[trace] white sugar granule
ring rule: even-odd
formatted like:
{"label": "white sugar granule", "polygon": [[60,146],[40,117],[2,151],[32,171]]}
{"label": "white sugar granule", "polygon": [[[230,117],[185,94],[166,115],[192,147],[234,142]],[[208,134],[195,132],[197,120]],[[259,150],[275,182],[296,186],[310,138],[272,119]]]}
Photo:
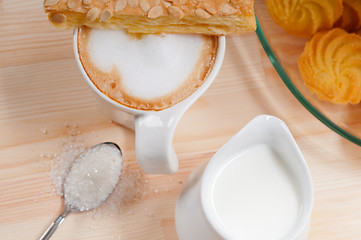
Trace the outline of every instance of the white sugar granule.
{"label": "white sugar granule", "polygon": [[124,165],[124,169],[117,186],[111,195],[106,201],[106,202],[97,209],[94,218],[98,218],[102,215],[112,216],[116,216],[125,213],[129,213],[129,211],[126,207],[133,203],[138,201],[142,199],[146,196],[147,192],[146,187],[147,187],[144,183],[144,177],[139,169],[132,169],[125,164]]}
{"label": "white sugar granule", "polygon": [[109,196],[111,194],[117,183],[121,174],[122,168],[122,159],[121,152],[113,144],[100,144],[87,150],[87,151],[80,155],[78,159],[73,164],[65,179],[64,186],[65,204],[81,211],[93,209],[101,205]]}
{"label": "white sugar granule", "polygon": [[[51,169],[49,175],[50,180],[54,186],[56,194],[63,196],[64,191],[63,186],[65,178],[69,170],[73,163],[80,154],[85,151],[84,143],[77,141],[72,137],[63,140],[60,146],[61,150],[58,153],[54,154],[51,163]],[[51,155],[46,157],[51,158]]]}
{"label": "white sugar granule", "polygon": [[[124,162],[123,171],[119,181],[113,192],[107,200],[98,208],[92,211],[93,219],[99,218],[102,216],[117,216],[121,214],[126,213],[130,210],[125,207],[144,198],[148,191],[149,185],[148,180],[144,178],[143,174],[139,168],[133,168]],[[59,152],[52,154],[45,154],[48,156],[42,156],[50,159],[51,168],[48,174],[53,187],[51,192],[54,192],[58,195],[63,196],[64,191],[63,186],[65,178],[71,166],[78,156],[85,151],[84,141],[78,136],[80,133],[78,126],[67,124],[63,125],[67,128],[67,136],[64,137],[59,145]]]}

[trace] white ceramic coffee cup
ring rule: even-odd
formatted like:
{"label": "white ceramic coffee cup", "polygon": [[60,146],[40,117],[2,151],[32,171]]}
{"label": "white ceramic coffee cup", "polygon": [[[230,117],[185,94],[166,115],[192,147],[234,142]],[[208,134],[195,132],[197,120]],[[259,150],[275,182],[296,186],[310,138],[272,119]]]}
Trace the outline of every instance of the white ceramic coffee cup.
{"label": "white ceramic coffee cup", "polygon": [[119,124],[135,130],[135,147],[137,160],[144,171],[150,174],[170,174],[176,172],[178,168],[178,160],[172,145],[174,132],[178,122],[184,113],[207,89],[211,84],[217,75],[221,67],[223,61],[225,50],[225,36],[218,37],[218,45],[215,63],[213,68],[204,83],[191,95],[182,101],[166,109],[158,111],[152,111],[140,110],[127,107],[113,100],[101,92],[93,83],[89,78],[82,65],[79,58],[77,43],[78,30],[75,30],[73,36],[73,45],[75,58],[83,77],[95,94],[102,110],[110,119]]}
{"label": "white ceramic coffee cup", "polygon": [[212,204],[212,187],[217,176],[224,165],[231,160],[234,154],[245,148],[253,146],[257,144],[267,144],[272,148],[284,159],[286,167],[290,170],[298,189],[301,206],[297,222],[293,231],[289,234],[289,238],[281,240],[306,240],[309,232],[310,218],[313,205],[313,188],[312,179],[307,165],[295,141],[287,127],[281,120],[275,117],[267,115],[262,115],[255,118],[233,137],[213,156],[211,160],[203,162],[200,166],[193,171],[184,185],[176,203],[175,218],[177,232],[180,240],[199,239],[215,240],[224,239],[235,239],[227,229],[223,225],[219,219]]}

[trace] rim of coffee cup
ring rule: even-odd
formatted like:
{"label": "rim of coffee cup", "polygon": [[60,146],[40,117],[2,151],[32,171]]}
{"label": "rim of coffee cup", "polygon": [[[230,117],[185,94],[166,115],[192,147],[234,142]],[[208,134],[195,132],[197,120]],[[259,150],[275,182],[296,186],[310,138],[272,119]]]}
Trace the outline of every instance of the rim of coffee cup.
{"label": "rim of coffee cup", "polygon": [[[211,193],[213,190],[219,168],[220,170],[227,162],[225,161],[221,163],[215,162],[211,162],[213,158],[217,157],[217,153],[225,147],[223,145],[212,158],[209,163],[204,170],[204,173],[201,180],[201,203],[202,209],[209,223],[223,239],[235,239],[229,233],[225,227],[221,224],[221,220],[219,219],[213,206],[211,201]],[[312,177],[309,172],[309,168],[307,165],[305,160],[292,135],[287,127],[285,127],[286,132],[287,132],[291,142],[295,147],[295,152],[300,159],[302,159],[301,164],[303,169],[301,171],[306,170],[304,179],[300,180],[296,179],[299,185],[303,185],[306,190],[304,193],[306,195],[301,202],[301,210],[303,213],[299,219],[295,228],[290,234],[290,240],[294,240],[298,239],[297,237],[301,235],[306,228],[307,230],[307,225],[309,224],[312,212],[314,199]],[[286,126],[280,119],[273,116],[267,115],[259,115],[254,119],[249,123],[251,123],[258,118],[259,119],[265,118],[278,120],[281,125]],[[232,137],[229,141],[238,134],[242,134],[242,130]]]}
{"label": "rim of coffee cup", "polygon": [[214,65],[203,84],[199,87],[191,94],[187,97],[179,102],[164,109],[160,110],[145,110],[128,107],[116,101],[109,97],[97,88],[95,84],[91,80],[85,70],[80,60],[78,52],[78,44],[77,42],[79,29],[78,28],[73,31],[73,48],[76,61],[79,68],[83,77],[88,84],[97,95],[107,102],[116,107],[128,112],[136,114],[141,114],[147,112],[159,112],[166,111],[180,105],[182,103],[188,102],[188,104],[192,104],[196,99],[206,91],[216,77],[222,65],[226,47],[226,40],[225,36],[217,36],[218,42],[216,54],[215,61]]}

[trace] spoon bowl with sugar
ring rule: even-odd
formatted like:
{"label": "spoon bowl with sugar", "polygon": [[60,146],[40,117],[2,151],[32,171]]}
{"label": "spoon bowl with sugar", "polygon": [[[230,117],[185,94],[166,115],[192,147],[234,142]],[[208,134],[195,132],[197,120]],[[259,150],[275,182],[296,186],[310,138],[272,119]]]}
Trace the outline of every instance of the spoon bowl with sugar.
{"label": "spoon bowl with sugar", "polygon": [[75,161],[71,167],[65,178],[64,185],[64,194],[65,206],[63,211],[59,216],[48,228],[40,238],[40,240],[46,240],[50,238],[58,227],[64,220],[67,215],[72,212],[81,212],[95,209],[105,202],[114,190],[118,182],[122,172],[123,166],[123,160],[121,150],[117,144],[110,142],[106,142],[96,145],[83,152]]}

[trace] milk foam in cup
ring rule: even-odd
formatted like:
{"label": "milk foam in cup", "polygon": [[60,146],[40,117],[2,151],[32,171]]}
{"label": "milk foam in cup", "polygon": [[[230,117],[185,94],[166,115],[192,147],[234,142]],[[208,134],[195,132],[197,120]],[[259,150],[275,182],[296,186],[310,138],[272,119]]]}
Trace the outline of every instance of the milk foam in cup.
{"label": "milk foam in cup", "polygon": [[197,34],[142,35],[136,37],[120,30],[105,30],[82,27],[78,33],[78,52],[81,63],[88,76],[97,88],[110,98],[127,107],[145,110],[162,110],[175,104],[192,94],[204,81],[214,65],[217,46],[217,37]]}
{"label": "milk foam in cup", "polygon": [[[174,132],[178,122],[183,114],[209,87],[217,75],[222,64],[225,50],[225,36],[211,38],[198,35],[150,36],[142,36],[143,43],[130,41],[128,37],[125,41],[123,33],[118,33],[114,30],[97,30],[95,35],[90,39],[90,43],[95,45],[90,47],[93,58],[111,57],[104,61],[96,61],[96,67],[84,68],[82,60],[88,62],[90,56],[86,56],[81,59],[78,39],[80,30],[74,30],[73,41],[75,58],[83,77],[95,94],[102,110],[109,118],[115,122],[135,130],[135,149],[137,159],[142,169],[149,174],[168,174],[176,172],[178,167],[178,162],[176,154],[172,146]],[[148,65],[154,64],[157,70],[167,69],[165,78],[159,79],[151,67],[143,69],[144,60]],[[125,99],[125,103],[135,103],[135,106],[121,103],[109,94],[118,88],[124,90],[120,99]],[[91,78],[91,71],[94,71],[97,79],[104,80],[94,84]],[[215,39],[214,49],[208,46],[206,39]],[[199,78],[182,79],[190,72]],[[116,53],[114,48],[118,48],[126,53],[124,55]],[[116,81],[112,81],[112,77],[116,77],[120,74],[124,75]],[[112,38],[116,38],[120,41],[124,40],[121,45]],[[207,50],[212,50],[213,54],[208,54]],[[193,59],[197,55],[197,62]],[[133,73],[135,69],[140,72]],[[204,69],[208,71],[198,71]],[[104,89],[101,84],[105,85]]]}
{"label": "milk foam in cup", "polygon": [[178,197],[175,214],[177,232],[180,240],[193,239],[204,239],[271,240],[303,240],[307,239],[313,202],[313,188],[311,176],[306,163],[300,151],[286,125],[278,118],[266,115],[260,115],[253,120],[222,147],[209,162],[205,162],[193,171]]}

